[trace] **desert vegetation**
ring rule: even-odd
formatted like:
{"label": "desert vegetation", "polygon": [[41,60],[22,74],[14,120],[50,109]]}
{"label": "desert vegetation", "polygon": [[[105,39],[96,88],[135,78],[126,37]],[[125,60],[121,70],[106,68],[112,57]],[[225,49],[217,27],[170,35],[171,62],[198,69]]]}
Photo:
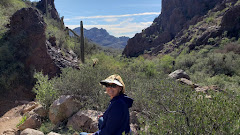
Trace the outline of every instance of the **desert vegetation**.
{"label": "desert vegetation", "polygon": [[[144,55],[133,58],[127,58],[121,55],[121,51],[103,48],[91,42],[86,39],[85,48],[86,59],[84,64],[79,65],[80,69],[67,68],[63,68],[61,74],[51,79],[40,72],[36,72],[34,76],[36,82],[33,90],[36,94],[36,100],[42,104],[45,108],[49,108],[52,102],[61,95],[74,95],[81,103],[84,109],[91,109],[100,111],[104,111],[108,104],[109,99],[104,92],[104,88],[98,83],[103,79],[112,74],[119,74],[124,80],[126,87],[126,94],[134,99],[134,104],[131,110],[140,113],[138,133],[142,135],[183,134],[240,134],[240,41],[239,37],[231,38],[226,32],[222,37],[210,38],[207,44],[197,46],[194,50],[190,50],[182,45],[171,53],[163,55],[148,57]],[[17,10],[32,5],[20,0],[0,0],[0,62],[0,92],[10,91],[16,86],[24,81],[24,83],[32,83],[33,80],[27,80],[28,76],[24,71],[23,64],[15,57],[16,49],[13,45],[11,40],[6,40],[8,28],[4,26],[9,23],[10,16]],[[72,50],[80,57],[80,44],[78,39],[74,37],[70,37],[67,32],[61,29],[60,23],[50,17],[43,16],[47,26],[46,35],[48,39],[52,36],[56,37],[57,46],[63,50]],[[204,86],[217,85],[221,90],[220,92],[210,91],[208,94],[194,91],[192,87],[184,85],[179,82],[168,78],[168,74],[177,69],[182,69],[187,72],[194,83]],[[53,130],[54,127],[47,118],[39,130],[48,133]],[[57,132],[64,134],[75,133],[72,129],[61,130]],[[205,20],[206,23],[213,23],[215,15]],[[97,64],[93,67],[93,59],[98,59]],[[190,42],[194,42],[194,36]],[[190,35],[188,32],[184,35]]]}
{"label": "desert vegetation", "polygon": [[[135,100],[134,105],[131,111],[135,111],[140,112],[141,116],[139,120],[142,129],[147,126],[147,130],[139,130],[140,134],[202,134],[235,134],[239,133],[239,104],[240,100],[239,93],[239,60],[239,54],[232,52],[224,53],[218,53],[219,49],[215,49],[210,47],[205,48],[188,53],[183,53],[176,58],[170,55],[159,56],[151,60],[146,59],[142,56],[135,58],[125,58],[120,55],[114,56],[101,53],[89,56],[85,65],[80,65],[80,70],[68,68],[62,70],[61,76],[49,80],[45,78],[45,83],[41,81],[43,77],[40,73],[36,73],[38,81],[35,87],[37,92],[46,91],[46,95],[36,98],[44,105],[49,105],[49,101],[44,100],[49,99],[53,100],[49,94],[48,90],[54,90],[56,96],[64,94],[72,94],[77,96],[85,108],[103,111],[106,107],[109,100],[105,94],[104,89],[99,83],[101,79],[106,77],[111,74],[116,73],[121,75],[125,82],[127,90],[127,94]],[[206,98],[206,93],[196,93],[191,87],[183,85],[173,80],[167,78],[167,74],[176,69],[183,69],[187,71],[194,82],[203,85],[218,85],[224,92],[213,92],[207,93],[213,98]],[[94,67],[92,67],[92,58],[98,58],[100,62]],[[176,62],[175,66],[171,64],[174,60]],[[40,86],[46,88],[41,90]]]}

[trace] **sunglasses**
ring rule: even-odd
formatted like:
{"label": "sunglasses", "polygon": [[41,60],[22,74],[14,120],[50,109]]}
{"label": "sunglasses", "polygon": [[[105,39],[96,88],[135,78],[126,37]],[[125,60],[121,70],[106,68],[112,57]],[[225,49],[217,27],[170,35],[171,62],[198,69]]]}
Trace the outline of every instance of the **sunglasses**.
{"label": "sunglasses", "polygon": [[105,87],[116,88],[118,86],[115,84],[105,84]]}

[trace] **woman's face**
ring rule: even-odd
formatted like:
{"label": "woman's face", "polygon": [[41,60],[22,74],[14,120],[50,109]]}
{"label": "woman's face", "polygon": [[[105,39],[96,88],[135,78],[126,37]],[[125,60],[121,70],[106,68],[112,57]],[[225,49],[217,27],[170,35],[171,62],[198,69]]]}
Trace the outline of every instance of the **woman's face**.
{"label": "woman's face", "polygon": [[115,84],[109,84],[107,85],[106,86],[106,91],[108,95],[109,95],[111,99],[115,97],[116,96],[118,96],[122,89],[123,88]]}

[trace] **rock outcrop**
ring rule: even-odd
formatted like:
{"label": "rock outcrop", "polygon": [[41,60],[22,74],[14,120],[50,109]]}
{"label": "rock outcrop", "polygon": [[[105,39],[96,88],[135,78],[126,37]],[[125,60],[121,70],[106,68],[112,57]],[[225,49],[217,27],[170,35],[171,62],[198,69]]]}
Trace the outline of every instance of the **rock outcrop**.
{"label": "rock outcrop", "polygon": [[162,0],[162,10],[160,15],[154,20],[152,25],[144,30],[140,33],[136,34],[133,38],[129,39],[128,43],[123,52],[123,54],[127,56],[128,57],[132,57],[137,56],[144,53],[144,51],[148,51],[152,48],[158,46],[158,50],[164,49],[163,48],[163,44],[168,42],[172,40],[179,32],[190,25],[196,24],[201,18],[201,16],[203,16],[211,9],[215,7],[215,5],[224,0],[201,0],[203,1],[195,0]]}
{"label": "rock outcrop", "polygon": [[46,27],[46,23],[45,23],[42,15],[38,10],[31,8],[23,8],[15,13],[11,18],[10,21],[10,36],[14,38],[14,44],[17,50],[18,50],[16,56],[19,60],[20,62],[24,63],[25,71],[30,73],[28,73],[30,77],[32,76],[34,70],[41,72],[39,71],[42,71],[46,76],[46,74],[52,77],[56,76],[56,74],[60,73],[60,68],[56,66],[56,65],[51,58],[48,53],[48,51],[46,45],[46,41],[47,41],[45,33]]}
{"label": "rock outcrop", "polygon": [[[197,24],[189,26],[189,28],[183,29],[176,35],[174,39],[169,42],[164,44],[165,45],[158,46],[151,50],[150,54],[165,54],[170,53],[181,46],[185,48],[186,47],[190,49],[188,50],[192,50],[196,48],[197,46],[206,45],[218,46],[221,42],[221,39],[226,37],[230,39],[234,37],[235,38],[240,36],[238,32],[240,29],[239,23],[240,7],[238,3],[237,5],[237,0],[223,0],[221,4],[216,5],[216,7],[211,10],[205,15],[201,17]],[[181,52],[181,48],[180,50],[179,54]]]}
{"label": "rock outcrop", "polygon": [[223,17],[220,25],[221,26],[221,30],[224,31],[228,31],[229,36],[233,36],[233,37],[239,34],[240,26],[240,17],[239,19],[240,13],[240,5],[237,5],[233,7],[228,10]]}
{"label": "rock outcrop", "polygon": [[[13,15],[10,19],[10,30],[7,37],[11,44],[13,49],[10,51],[14,51],[14,60],[19,63],[15,70],[20,70],[19,73],[21,77],[20,83],[16,86],[15,95],[29,95],[30,91],[35,84],[35,80],[33,77],[34,71],[41,72],[45,75],[48,75],[49,78],[52,78],[61,73],[61,68],[70,67],[79,69],[79,63],[76,54],[72,51],[62,50],[56,46],[56,41],[53,36],[48,40],[46,36],[46,29],[47,25],[44,21],[43,16],[37,9],[31,8],[24,8],[20,10],[13,14]],[[33,97],[33,93],[31,96]]]}
{"label": "rock outcrop", "polygon": [[46,14],[46,3],[47,5],[49,14],[50,14],[52,18],[58,21],[60,21],[60,19],[57,11],[55,7],[54,0],[42,0],[38,2],[37,7],[39,9],[45,14]]}

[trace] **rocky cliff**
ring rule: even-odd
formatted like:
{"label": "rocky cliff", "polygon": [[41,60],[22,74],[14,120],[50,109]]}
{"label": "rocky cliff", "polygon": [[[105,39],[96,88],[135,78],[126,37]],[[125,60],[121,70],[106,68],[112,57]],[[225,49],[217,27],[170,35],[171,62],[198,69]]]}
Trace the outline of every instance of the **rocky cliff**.
{"label": "rocky cliff", "polygon": [[42,0],[38,2],[36,7],[40,10],[42,11],[42,13],[46,14],[46,5],[48,7],[48,11],[52,18],[56,20],[60,21],[60,19],[57,11],[55,7],[54,0]]}
{"label": "rocky cliff", "polygon": [[[9,30],[6,34],[5,38],[1,39],[3,43],[8,44],[8,49],[5,53],[11,56],[7,60],[3,59],[1,67],[5,72],[8,71],[6,76],[14,77],[10,83],[11,89],[13,89],[8,91],[14,96],[22,97],[20,96],[31,95],[28,97],[33,97],[31,90],[35,83],[34,72],[41,72],[45,75],[47,75],[51,78],[56,76],[61,73],[61,68],[67,67],[78,68],[79,63],[76,55],[72,51],[68,51],[61,49],[56,46],[56,42],[53,37],[47,40],[46,31],[47,25],[44,21],[43,16],[40,11],[34,8],[22,8],[13,14],[10,19]],[[5,70],[4,67],[9,67]],[[7,86],[2,88],[7,89]]]}
{"label": "rocky cliff", "polygon": [[[118,38],[111,35],[104,29],[92,28],[88,30],[86,29],[84,29],[84,36],[94,42],[102,46],[116,48],[124,48],[126,45],[129,38],[127,37],[120,37]],[[76,28],[75,27],[74,31],[79,34],[80,34],[80,27]]]}
{"label": "rocky cliff", "polygon": [[222,2],[224,0],[162,0],[162,9],[161,13],[153,22],[151,26],[143,30],[142,33],[137,33],[133,38],[129,39],[128,43],[123,52],[123,54],[127,56],[128,57],[132,57],[137,56],[144,53],[144,51],[148,51],[152,49],[150,48],[158,47],[159,50],[163,49],[163,44],[168,42],[175,38],[176,35],[182,30],[188,28],[189,25],[191,25],[195,24],[201,20],[203,16],[207,14],[209,10],[214,8],[217,4]]}
{"label": "rocky cliff", "polygon": [[178,49],[179,53],[185,48],[192,50],[199,46],[212,45],[210,46],[218,47],[224,42],[228,42],[226,41],[230,39],[233,41],[239,38],[240,24],[239,22],[240,18],[240,1],[238,0],[223,0],[222,2],[216,5],[213,9],[209,10],[207,14],[199,18],[197,22],[181,30],[171,41],[164,44],[156,47],[152,49],[149,53],[153,55],[160,54],[166,54]]}

